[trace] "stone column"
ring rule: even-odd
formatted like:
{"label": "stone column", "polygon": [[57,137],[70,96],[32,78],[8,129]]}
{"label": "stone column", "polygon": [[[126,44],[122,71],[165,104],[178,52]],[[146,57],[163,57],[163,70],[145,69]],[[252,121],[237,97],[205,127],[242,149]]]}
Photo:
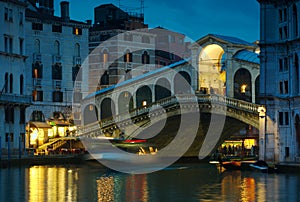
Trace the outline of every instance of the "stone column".
{"label": "stone column", "polygon": [[259,160],[265,160],[266,144],[266,113],[266,109],[263,107],[259,107],[259,140]]}

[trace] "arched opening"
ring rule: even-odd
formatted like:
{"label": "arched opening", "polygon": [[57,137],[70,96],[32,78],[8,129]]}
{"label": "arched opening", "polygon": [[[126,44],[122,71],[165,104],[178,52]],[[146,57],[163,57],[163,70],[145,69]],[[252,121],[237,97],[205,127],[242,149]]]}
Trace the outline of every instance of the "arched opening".
{"label": "arched opening", "polygon": [[102,54],[102,60],[104,61],[102,61],[104,66],[107,64],[109,57],[108,51],[105,49]]}
{"label": "arched opening", "polygon": [[155,85],[155,101],[162,100],[160,99],[166,98],[171,96],[171,86],[169,81],[165,78],[162,78],[158,79],[158,80]]}
{"label": "arched opening", "polygon": [[35,53],[40,53],[40,41],[37,39],[36,39],[34,44],[35,46],[34,45],[35,50]]}
{"label": "arched opening", "polygon": [[293,19],[292,17],[293,21],[293,33],[294,37],[297,37],[298,35],[298,18],[297,7],[294,3],[293,8]]}
{"label": "arched opening", "polygon": [[24,91],[24,79],[23,75],[20,75],[20,94],[23,95]]}
{"label": "arched opening", "polygon": [[198,84],[199,88],[198,90],[203,93],[214,93],[222,95],[226,95],[226,73],[225,69],[226,65],[226,57],[224,57],[224,51],[222,47],[216,44],[210,44],[203,48],[199,56],[199,64],[198,68],[199,76],[198,80],[199,82]]}
{"label": "arched opening", "polygon": [[177,73],[176,74],[174,78],[174,93],[177,94],[187,94],[191,93],[191,79],[190,75],[186,72],[185,71],[181,71]]}
{"label": "arched opening", "polygon": [[8,93],[8,79],[9,81],[8,77],[8,73],[5,73],[5,78],[4,82],[5,80],[4,87],[4,92],[7,93]]}
{"label": "arched opening", "polygon": [[13,93],[13,76],[14,75],[10,74],[9,83],[9,92],[12,93]]}
{"label": "arched opening", "polygon": [[124,55],[124,62],[128,63],[131,62],[132,62],[132,53],[128,50],[127,49]]}
{"label": "arched opening", "polygon": [[124,92],[123,92],[119,95],[118,102],[118,106],[119,114],[127,113],[131,111],[132,111],[133,107],[133,98],[130,92],[126,91]]}
{"label": "arched opening", "polygon": [[77,42],[75,45],[74,52],[75,50],[74,55],[76,57],[80,57],[80,46]]}
{"label": "arched opening", "polygon": [[298,155],[300,155],[300,118],[298,114],[297,114],[295,118],[295,126],[296,138],[298,149]]}
{"label": "arched opening", "polygon": [[57,41],[55,41],[54,44],[54,54],[56,55],[60,55],[60,43]]}
{"label": "arched opening", "polygon": [[298,54],[295,54],[294,61],[294,76],[295,74],[294,79],[295,80],[294,83],[295,95],[298,95],[299,93],[299,59]]}
{"label": "arched opening", "polygon": [[90,124],[98,121],[98,111],[95,105],[93,104],[89,104],[89,105],[85,107],[84,112],[83,118],[84,122],[84,125]]}
{"label": "arched opening", "polygon": [[251,75],[249,71],[247,69],[241,68],[235,73],[234,78],[234,98],[247,101],[250,102],[252,102],[252,90]]}
{"label": "arched opening", "polygon": [[111,98],[105,98],[101,103],[101,119],[103,119],[112,118],[115,114],[115,104]]}
{"label": "arched opening", "polygon": [[136,102],[137,108],[140,108],[148,105],[152,103],[152,92],[149,86],[143,86],[139,88],[136,93]]}
{"label": "arched opening", "polygon": [[109,75],[107,71],[107,69],[101,77],[100,80],[100,84],[101,86],[105,85],[109,85]]}
{"label": "arched opening", "polygon": [[259,104],[260,101],[259,96],[260,82],[260,76],[257,76],[256,80],[255,81],[255,103],[258,104]]}
{"label": "arched opening", "polygon": [[150,60],[150,56],[149,55],[145,50],[142,55],[142,64],[149,64]]}

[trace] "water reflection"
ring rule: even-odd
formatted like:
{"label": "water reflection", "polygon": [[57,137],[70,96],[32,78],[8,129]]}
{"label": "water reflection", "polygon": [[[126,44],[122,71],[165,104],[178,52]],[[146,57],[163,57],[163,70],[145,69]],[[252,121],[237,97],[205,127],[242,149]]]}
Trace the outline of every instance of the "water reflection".
{"label": "water reflection", "polygon": [[32,202],[39,201],[96,201],[100,202],[107,201],[127,201],[129,202],[140,201],[144,202],[149,201],[239,201],[243,202],[260,201],[300,201],[300,175],[292,174],[265,174],[261,173],[236,171],[219,173],[216,168],[205,164],[198,165],[192,164],[181,166],[177,165],[162,171],[149,174],[136,175],[124,174],[116,172],[103,168],[87,166],[39,166],[14,168],[0,169],[0,201],[28,201]]}

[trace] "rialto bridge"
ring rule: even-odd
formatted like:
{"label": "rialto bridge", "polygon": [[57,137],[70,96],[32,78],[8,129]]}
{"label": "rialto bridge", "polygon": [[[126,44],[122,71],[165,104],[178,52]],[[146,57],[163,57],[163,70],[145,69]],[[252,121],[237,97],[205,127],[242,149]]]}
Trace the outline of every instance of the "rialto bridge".
{"label": "rialto bridge", "polygon": [[[179,130],[185,134],[195,133],[195,140],[186,155],[197,155],[202,145],[206,144],[206,147],[216,148],[223,140],[248,125],[258,129],[261,127],[260,114],[261,106],[254,104],[259,75],[259,62],[255,50],[256,46],[236,38],[213,35],[209,35],[197,41],[198,46],[192,46],[192,57],[170,65],[130,79],[88,95],[83,101],[79,109],[74,109],[81,111],[81,126],[78,131],[78,136],[99,136],[103,135],[117,138],[121,136],[125,138],[139,137],[144,139],[146,134],[148,141],[156,144],[158,148],[163,148],[175,138]],[[207,133],[212,137],[207,143]]]}

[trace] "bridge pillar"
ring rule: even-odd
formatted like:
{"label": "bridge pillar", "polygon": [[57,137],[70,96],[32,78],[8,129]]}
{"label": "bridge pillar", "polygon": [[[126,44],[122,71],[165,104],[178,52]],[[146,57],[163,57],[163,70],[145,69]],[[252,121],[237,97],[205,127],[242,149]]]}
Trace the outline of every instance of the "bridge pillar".
{"label": "bridge pillar", "polygon": [[255,79],[252,75],[251,81],[252,87],[251,91],[252,90],[251,94],[252,92],[252,97],[251,95],[252,99],[252,103],[255,103],[256,98],[255,100],[256,95],[255,88]]}
{"label": "bridge pillar", "polygon": [[265,160],[266,158],[265,153],[266,155],[266,109],[263,107],[259,107],[258,112],[259,110],[259,160]]}

